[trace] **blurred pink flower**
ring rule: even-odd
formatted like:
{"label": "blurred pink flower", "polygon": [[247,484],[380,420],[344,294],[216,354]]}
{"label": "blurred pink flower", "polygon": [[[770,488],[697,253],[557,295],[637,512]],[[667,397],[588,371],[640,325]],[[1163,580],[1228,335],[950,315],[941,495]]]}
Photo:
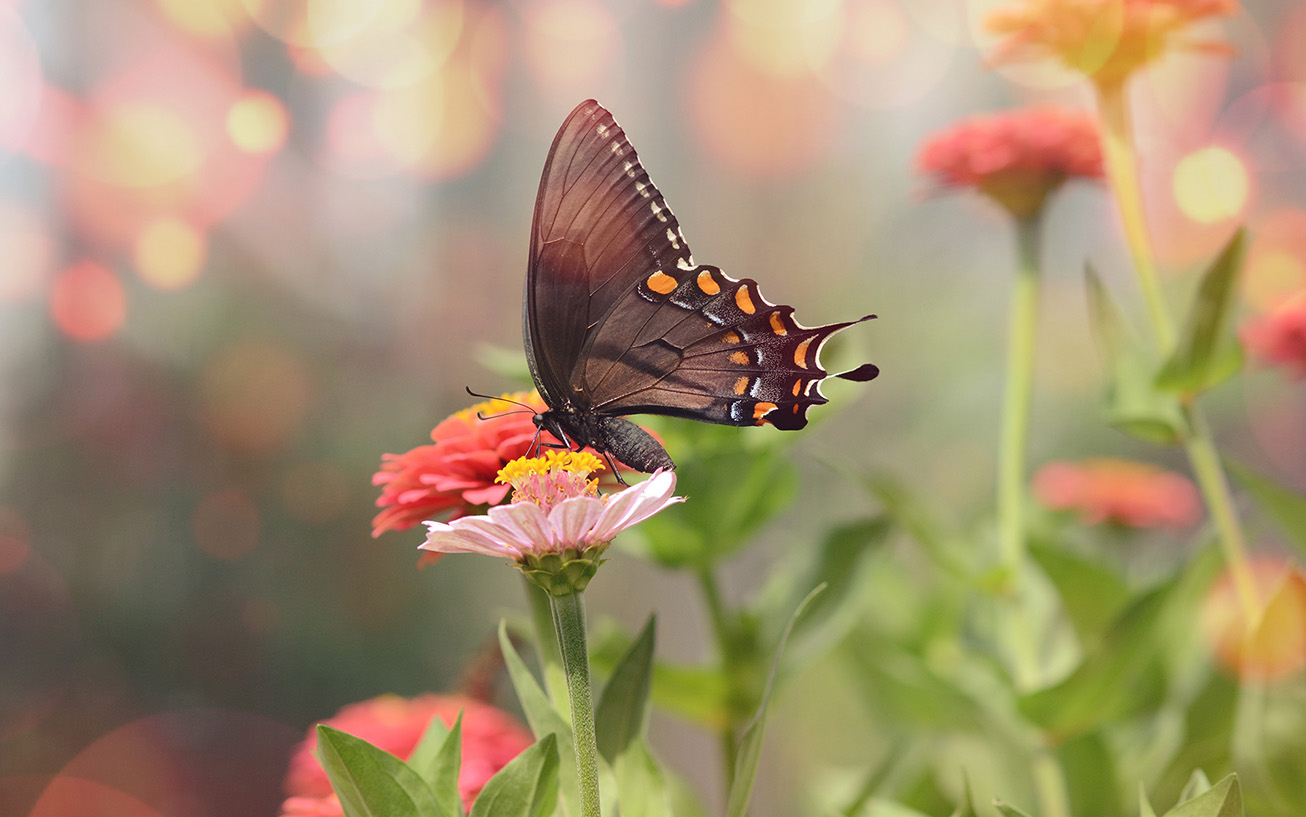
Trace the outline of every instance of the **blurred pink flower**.
{"label": "blurred pink flower", "polygon": [[1181,527],[1194,523],[1200,518],[1202,510],[1198,493],[1191,481],[1180,475],[1149,464],[1115,459],[1087,459],[1081,463],[1053,462],[1042,467],[1034,477],[1033,490],[1038,500],[1049,509],[1076,511],[1084,524],[1112,523],[1129,527]]}
{"label": "blurred pink flower", "polygon": [[1268,314],[1244,326],[1241,332],[1242,341],[1252,355],[1269,364],[1282,366],[1298,377],[1306,377],[1306,292],[1287,300]]}
{"label": "blurred pink flower", "polygon": [[1251,576],[1262,606],[1254,622],[1249,622],[1246,609],[1239,597],[1231,573],[1227,570],[1218,578],[1205,599],[1203,621],[1216,657],[1221,664],[1241,678],[1264,680],[1282,678],[1302,671],[1306,666],[1306,576],[1300,566],[1280,557],[1260,556],[1250,563]]}
{"label": "blurred pink flower", "polygon": [[[505,712],[471,698],[426,694],[409,699],[392,694],[347,706],[334,716],[321,722],[367,741],[405,761],[416,746],[432,718],[438,717],[450,727],[462,711],[462,762],[458,788],[467,809],[489,778],[531,744],[533,739],[529,732]],[[325,772],[314,755],[316,744],[315,725],[292,754],[284,787],[288,796],[282,807],[281,817],[339,817],[343,813]]]}
{"label": "blurred pink flower", "polygon": [[1042,206],[1047,196],[1069,178],[1099,179],[1104,174],[1096,120],[1086,112],[1041,106],[966,119],[932,136],[922,146],[917,157],[918,169],[943,185],[955,188],[973,188],[991,197],[1018,218],[1033,216]]}
{"label": "blurred pink flower", "polygon": [[1085,74],[1100,86],[1117,86],[1136,70],[1162,55],[1170,47],[1229,54],[1229,48],[1224,43],[1196,42],[1182,36],[1190,25],[1209,18],[1237,14],[1241,8],[1237,0],[1012,0],[1011,4],[994,10],[985,21],[986,28],[1004,37],[994,57],[1000,62],[1022,57],[1055,56],[1071,68]]}
{"label": "blurred pink flower", "polygon": [[[494,482],[499,470],[508,462],[525,454],[537,432],[532,414],[495,399],[460,411],[438,424],[431,433],[433,444],[420,446],[402,454],[383,454],[381,469],[373,477],[373,484],[382,487],[382,493],[375,503],[382,509],[373,520],[373,536],[392,530],[408,529],[428,518],[447,513],[454,519],[486,506],[498,504],[508,495],[509,486]],[[544,411],[547,407],[536,393],[505,394],[506,399],[524,403],[536,411]],[[550,435],[542,434],[541,442],[551,444],[558,442]],[[483,420],[477,417],[478,413],[496,415]]]}
{"label": "blurred pink flower", "polygon": [[441,553],[475,553],[512,559],[527,576],[549,592],[562,595],[583,590],[599,564],[602,553],[617,534],[684,499],[674,495],[676,480],[674,472],[659,470],[643,482],[604,496],[597,495],[597,480],[588,479],[590,473],[603,467],[598,457],[586,452],[561,452],[550,449],[543,458],[523,458],[506,465],[499,479],[513,486],[513,503],[490,508],[484,516],[467,516],[447,522],[427,521],[428,537],[420,548]]}

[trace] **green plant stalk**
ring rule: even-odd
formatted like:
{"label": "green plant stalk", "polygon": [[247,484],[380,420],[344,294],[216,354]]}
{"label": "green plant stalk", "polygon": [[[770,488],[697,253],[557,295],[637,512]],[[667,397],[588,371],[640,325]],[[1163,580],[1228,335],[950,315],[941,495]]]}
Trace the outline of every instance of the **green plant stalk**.
{"label": "green plant stalk", "polygon": [[[1007,358],[1007,372],[1002,411],[998,467],[997,504],[1000,557],[1008,594],[1005,612],[1016,686],[1024,692],[1038,682],[1038,659],[1029,617],[1024,608],[1023,574],[1027,566],[1026,499],[1028,446],[1040,285],[1041,210],[1033,215],[1017,219],[1017,266],[1010,307]],[[1032,781],[1043,817],[1069,817],[1070,813],[1063,771],[1035,729],[1029,735]]]}
{"label": "green plant stalk", "polygon": [[587,643],[585,611],[582,592],[577,592],[562,596],[550,596],[553,621],[560,649],[563,668],[566,676],[581,801],[581,817],[600,817],[601,813],[594,713]]}
{"label": "green plant stalk", "polygon": [[700,567],[697,573],[700,588],[709,612],[721,662],[721,669],[727,685],[727,714],[717,731],[718,744],[720,748],[725,790],[729,791],[734,781],[734,763],[738,748],[737,737],[737,725],[733,716],[734,708],[730,705],[736,698],[735,681],[736,673],[732,671],[735,665],[735,640],[727,613],[722,602],[719,588],[710,567]]}
{"label": "green plant stalk", "polygon": [[[1176,346],[1176,335],[1160,285],[1148,230],[1134,148],[1126,91],[1123,83],[1096,86],[1102,129],[1102,141],[1106,172],[1119,209],[1128,246],[1139,276],[1154,334],[1164,360]],[[1248,561],[1245,537],[1233,502],[1232,493],[1210,430],[1198,406],[1187,400],[1182,407],[1187,427],[1183,442],[1196,479],[1216,528],[1227,566],[1231,572],[1246,622],[1251,626],[1259,619],[1261,606]]]}
{"label": "green plant stalk", "polygon": [[1010,307],[1006,381],[1002,411],[1000,445],[998,456],[997,506],[1001,562],[1011,587],[1016,590],[1026,557],[1025,517],[1026,469],[1040,280],[1039,265],[1040,216],[1017,219],[1018,262]]}

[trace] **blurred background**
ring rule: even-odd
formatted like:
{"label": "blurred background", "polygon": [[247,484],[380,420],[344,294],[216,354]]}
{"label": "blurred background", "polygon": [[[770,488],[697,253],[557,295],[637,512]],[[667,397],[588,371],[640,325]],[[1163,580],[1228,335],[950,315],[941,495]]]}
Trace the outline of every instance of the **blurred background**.
{"label": "blurred background", "polygon": [[[557,126],[576,103],[593,96],[614,112],[679,218],[699,260],[760,281],[770,300],[793,304],[809,326],[877,312],[881,319],[841,335],[826,361],[877,362],[884,374],[870,385],[838,384],[792,450],[804,476],[798,507],[731,566],[732,593],[755,587],[773,555],[869,504],[846,473],[894,472],[964,517],[989,504],[1013,236],[1001,211],[976,197],[940,195],[913,168],[919,142],[960,117],[1037,101],[1090,105],[1083,83],[1049,66],[989,66],[984,0],[617,0],[3,0],[0,4],[0,813],[25,815],[54,775],[72,775],[90,792],[121,791],[171,817],[274,814],[288,750],[313,720],[381,692],[451,691],[488,648],[500,615],[523,606],[517,575],[490,559],[452,558],[418,572],[415,531],[370,537],[379,455],[421,445],[436,422],[469,403],[464,386],[489,394],[522,387],[520,304],[530,218],[543,160]],[[1135,84],[1148,204],[1175,304],[1187,295],[1196,271],[1243,221],[1254,231],[1243,303],[1251,316],[1306,281],[1306,9],[1292,0],[1256,0],[1209,32],[1233,44],[1235,55],[1171,54]],[[1095,414],[1102,376],[1084,310],[1082,268],[1088,258],[1131,310],[1138,299],[1107,195],[1087,184],[1067,187],[1050,212],[1032,459],[1140,456],[1184,470],[1183,459],[1105,429]],[[1290,485],[1306,488],[1306,387],[1275,372],[1254,369],[1209,399],[1223,450]],[[613,559],[591,592],[591,617],[633,626],[657,610],[664,656],[708,660],[703,611],[679,602],[690,582],[629,556]],[[661,717],[653,735],[666,760],[713,796],[721,784],[696,768],[712,739]],[[781,758],[815,749],[802,729],[773,733]],[[857,752],[855,735],[819,748]]]}

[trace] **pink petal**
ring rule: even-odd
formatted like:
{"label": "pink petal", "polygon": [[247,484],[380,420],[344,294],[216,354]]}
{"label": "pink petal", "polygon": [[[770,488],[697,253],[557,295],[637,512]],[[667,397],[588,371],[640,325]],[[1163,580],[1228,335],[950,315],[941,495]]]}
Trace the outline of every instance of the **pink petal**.
{"label": "pink petal", "polygon": [[429,521],[425,523],[429,530],[427,540],[418,548],[445,553],[475,553],[501,557],[516,558],[518,554],[509,532],[485,517],[469,516],[446,523]]}
{"label": "pink petal", "polygon": [[648,518],[674,503],[684,501],[683,497],[673,497],[676,481],[674,472],[659,470],[644,482],[611,496],[591,534],[596,541],[610,541],[619,532]]}
{"label": "pink petal", "polygon": [[544,512],[535,504],[528,502],[519,502],[506,505],[495,506],[488,510],[487,517],[511,535],[514,547],[521,553],[545,553],[555,550],[551,527]]}
{"label": "pink petal", "polygon": [[579,496],[566,499],[553,509],[548,518],[558,543],[564,546],[574,546],[582,549],[605,540],[594,539],[590,534],[603,514],[605,503],[596,497]]}

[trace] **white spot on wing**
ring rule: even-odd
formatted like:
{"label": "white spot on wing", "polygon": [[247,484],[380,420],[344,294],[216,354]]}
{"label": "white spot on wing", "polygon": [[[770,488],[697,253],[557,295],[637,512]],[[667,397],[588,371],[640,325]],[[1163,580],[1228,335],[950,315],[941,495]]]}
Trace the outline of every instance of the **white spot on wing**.
{"label": "white spot on wing", "polygon": [[626,174],[629,178],[634,179],[637,174],[635,169],[635,165],[628,161],[624,163],[624,170]]}
{"label": "white spot on wing", "polygon": [[651,203],[651,209],[654,215],[662,222],[667,222],[667,216],[663,214],[662,209],[658,204],[656,200]]}
{"label": "white spot on wing", "polygon": [[641,182],[636,182],[635,186],[640,195],[645,198],[649,198],[651,196],[647,190],[647,185]]}
{"label": "white spot on wing", "polygon": [[669,228],[667,230],[667,239],[671,242],[673,249],[680,249],[680,245],[675,231]]}
{"label": "white spot on wing", "polygon": [[677,267],[682,270],[691,271],[695,268],[691,255],[691,258],[687,260],[684,258],[677,259]]}
{"label": "white spot on wing", "polygon": [[619,156],[623,155],[623,151],[622,146],[620,142],[614,140],[611,144],[611,150],[615,155]]}
{"label": "white spot on wing", "polygon": [[601,137],[605,137],[607,133],[607,127],[604,123],[599,123],[596,128],[596,133]]}

